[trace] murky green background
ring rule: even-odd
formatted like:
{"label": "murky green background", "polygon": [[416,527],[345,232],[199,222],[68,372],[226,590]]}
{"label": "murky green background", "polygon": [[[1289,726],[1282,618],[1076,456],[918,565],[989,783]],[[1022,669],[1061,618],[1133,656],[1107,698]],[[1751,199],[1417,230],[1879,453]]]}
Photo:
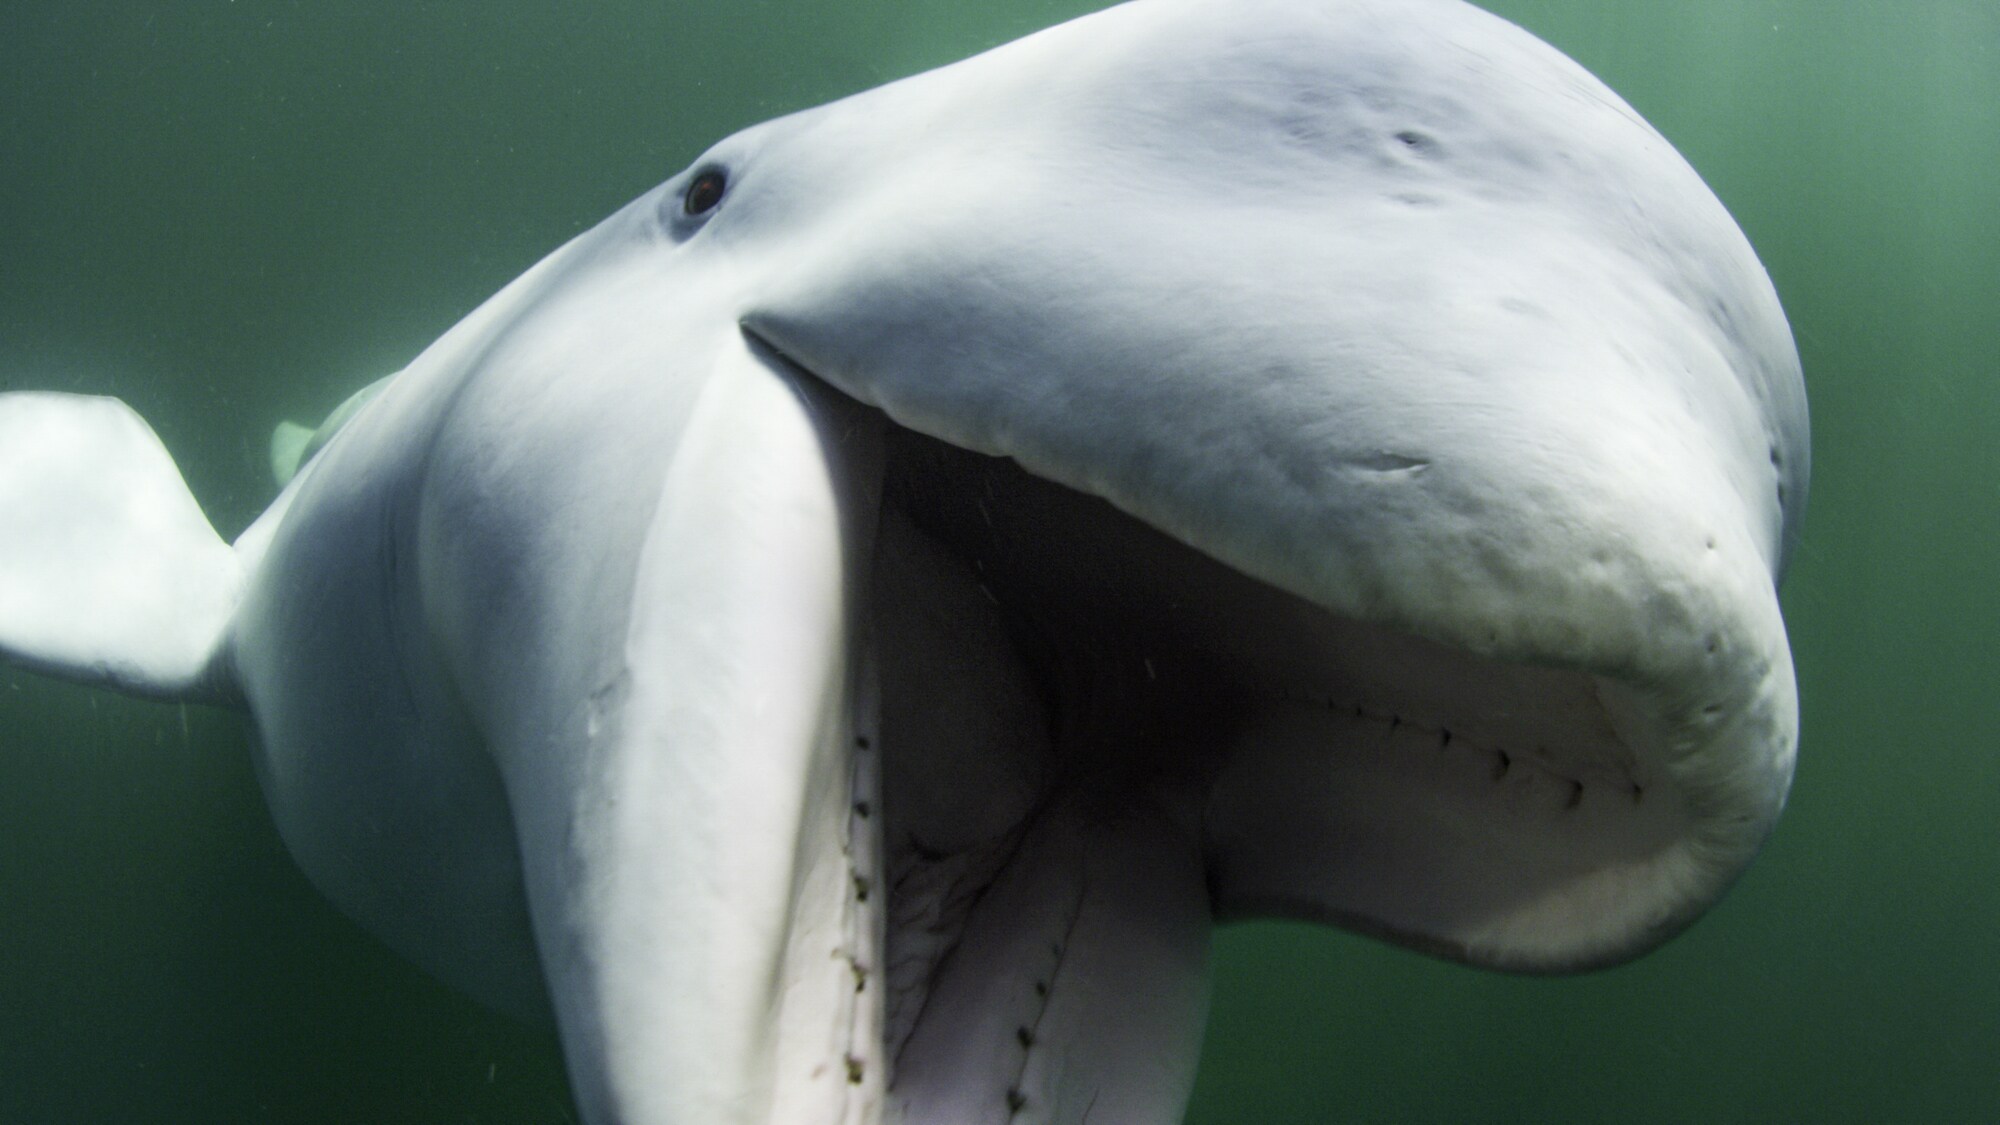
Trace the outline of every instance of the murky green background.
{"label": "murky green background", "polygon": [[[1209,1043],[1192,1122],[1935,1122],[2000,1120],[2000,639],[2000,5],[1980,0],[1504,0],[1490,5],[1561,46],[1609,81],[1683,149],[1744,224],[1783,293],[1808,370],[1816,429],[1813,504],[1786,596],[1804,695],[1806,744],[1791,809],[1766,855],[1707,921],[1640,964],[1576,980],[1488,976],[1306,927],[1240,927],[1223,938]],[[735,127],[964,55],[1093,6],[1089,1],[471,3],[68,0],[0,5],[0,385],[118,393],[153,421],[223,532],[236,533],[268,499],[264,440],[280,415],[318,415],[364,379],[394,369],[505,280]],[[570,1119],[553,1041],[488,1015],[405,967],[323,904],[282,855],[255,791],[239,721],[228,714],[133,703],[0,668],[0,1123],[543,1123]]]}

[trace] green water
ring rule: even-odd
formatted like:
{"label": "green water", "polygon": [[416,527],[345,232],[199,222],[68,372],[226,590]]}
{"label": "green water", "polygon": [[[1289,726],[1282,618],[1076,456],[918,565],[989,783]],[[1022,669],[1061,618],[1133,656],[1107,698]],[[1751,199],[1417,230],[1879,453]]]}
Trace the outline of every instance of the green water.
{"label": "green water", "polygon": [[[1721,906],[1684,937],[1635,965],[1577,980],[1521,980],[1452,967],[1327,931],[1285,926],[1238,927],[1222,937],[1210,1040],[1189,1120],[1203,1124],[1323,1122],[1942,1122],[2000,1119],[2000,671],[2000,4],[1975,0],[1681,0],[1668,4],[1511,0],[1490,5],[1573,54],[1624,94],[1691,158],[1750,233],[1786,300],[1808,373],[1816,431],[1813,506],[1785,595],[1804,697],[1805,745],[1791,808],[1765,856]],[[389,3],[81,2],[0,6],[0,384],[118,393],[153,421],[223,531],[238,531],[268,499],[264,439],[277,417],[321,413],[368,377],[393,369],[505,280],[735,127],[967,54],[1093,6],[1086,2]],[[570,1116],[554,1042],[489,1015],[407,968],[334,913],[297,875],[269,830],[234,716],[124,701],[0,668],[0,1123],[544,1123]]]}

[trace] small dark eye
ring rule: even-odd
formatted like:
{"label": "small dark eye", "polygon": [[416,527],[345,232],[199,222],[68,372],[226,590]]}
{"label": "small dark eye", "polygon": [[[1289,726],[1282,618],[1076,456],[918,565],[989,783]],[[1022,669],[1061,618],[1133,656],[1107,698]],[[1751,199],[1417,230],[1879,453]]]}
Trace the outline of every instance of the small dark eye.
{"label": "small dark eye", "polygon": [[712,210],[721,202],[727,186],[726,174],[718,170],[709,170],[698,175],[689,185],[684,196],[684,212],[691,216],[702,215]]}

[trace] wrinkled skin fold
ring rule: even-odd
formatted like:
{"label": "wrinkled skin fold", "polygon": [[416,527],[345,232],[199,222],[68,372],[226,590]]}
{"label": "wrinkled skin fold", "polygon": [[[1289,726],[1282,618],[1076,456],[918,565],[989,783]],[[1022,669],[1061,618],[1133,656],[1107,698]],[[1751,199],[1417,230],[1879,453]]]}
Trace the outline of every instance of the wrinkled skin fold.
{"label": "wrinkled skin fold", "polygon": [[556,1021],[582,1116],[592,1124],[1174,1122],[1199,1052],[1211,928],[1235,917],[1310,918],[1471,964],[1535,973],[1586,969],[1636,957],[1690,924],[1748,864],[1782,810],[1797,745],[1796,689],[1775,590],[1806,494],[1809,444],[1800,368],[1775,294],[1745,239],[1691,169],[1627,105],[1545,44],[1456,0],[1137,0],[938,71],[743,131],[536,266],[315,434],[290,426],[273,447],[283,493],[233,546],[217,540],[151,430],[117,402],[41,393],[0,394],[0,653],[38,670],[139,693],[241,706],[256,728],[259,776],[290,852],[328,898],[414,962],[501,1009]]}

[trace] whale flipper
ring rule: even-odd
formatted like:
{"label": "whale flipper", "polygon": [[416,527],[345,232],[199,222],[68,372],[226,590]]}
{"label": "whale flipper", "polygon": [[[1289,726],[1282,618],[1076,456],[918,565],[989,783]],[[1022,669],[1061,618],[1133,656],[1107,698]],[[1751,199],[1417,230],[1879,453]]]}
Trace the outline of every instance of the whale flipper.
{"label": "whale flipper", "polygon": [[317,428],[288,420],[279,422],[271,436],[269,456],[274,479],[281,488],[287,486],[304,466],[393,379],[392,375],[373,381],[341,402]]}
{"label": "whale flipper", "polygon": [[0,654],[46,673],[153,697],[228,701],[233,693],[220,653],[244,580],[235,552],[213,530],[157,436],[128,406],[112,398],[41,392],[0,393],[0,525],[8,532],[0,538]]}
{"label": "whale flipper", "polygon": [[281,487],[288,485],[306,459],[306,453],[316,434],[315,429],[299,423],[286,420],[278,422],[271,436],[269,456],[274,480]]}

